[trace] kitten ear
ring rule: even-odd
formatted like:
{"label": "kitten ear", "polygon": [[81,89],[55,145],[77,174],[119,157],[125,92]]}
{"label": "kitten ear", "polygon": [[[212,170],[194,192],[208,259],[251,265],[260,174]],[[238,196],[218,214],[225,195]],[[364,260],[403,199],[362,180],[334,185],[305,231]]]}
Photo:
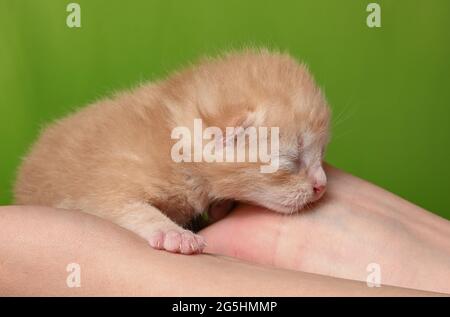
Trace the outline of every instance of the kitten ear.
{"label": "kitten ear", "polygon": [[247,114],[243,116],[242,120],[242,127],[247,128],[251,126],[256,127],[263,126],[266,119],[266,112],[263,110],[257,110],[246,113]]}
{"label": "kitten ear", "polygon": [[263,126],[266,118],[266,112],[262,110],[258,111],[248,111],[243,114],[240,115],[232,118],[230,121],[232,127],[241,127],[244,129],[251,127],[256,127]]}
{"label": "kitten ear", "polygon": [[244,133],[245,133],[245,128],[241,126],[238,126],[234,127],[226,127],[224,132],[223,135],[222,143],[224,147],[234,146],[238,137]]}
{"label": "kitten ear", "polygon": [[223,145],[227,146],[235,144],[234,140],[235,141],[237,137],[245,133],[247,128],[254,127],[256,128],[264,125],[264,121],[266,116],[265,112],[261,111],[251,111],[237,117],[235,117],[230,121],[230,125],[226,127],[223,133]]}

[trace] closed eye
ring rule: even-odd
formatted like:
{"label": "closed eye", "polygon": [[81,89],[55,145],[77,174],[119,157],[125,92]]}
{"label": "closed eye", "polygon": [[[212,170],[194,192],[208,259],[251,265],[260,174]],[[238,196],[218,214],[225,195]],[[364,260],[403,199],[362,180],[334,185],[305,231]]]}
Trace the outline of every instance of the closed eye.
{"label": "closed eye", "polygon": [[324,160],[326,148],[324,147],[322,147],[321,151],[321,155],[320,158],[322,162]]}
{"label": "closed eye", "polygon": [[303,162],[299,156],[294,162],[296,168],[294,172],[297,173],[301,170],[303,166]]}
{"label": "closed eye", "polygon": [[303,162],[299,153],[287,153],[281,157],[280,164],[280,168],[286,170],[290,173],[297,173],[301,170],[303,166]]}

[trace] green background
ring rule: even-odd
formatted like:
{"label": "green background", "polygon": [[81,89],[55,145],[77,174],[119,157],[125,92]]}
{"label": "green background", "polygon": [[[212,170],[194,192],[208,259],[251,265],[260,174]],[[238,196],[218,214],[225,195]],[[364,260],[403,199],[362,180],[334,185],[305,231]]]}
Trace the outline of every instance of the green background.
{"label": "green background", "polygon": [[66,5],[72,1],[54,0],[0,0],[0,204],[11,203],[11,185],[20,160],[44,123],[114,91],[130,87],[142,81],[160,77],[200,56],[249,45],[265,46],[286,50],[309,65],[317,80],[324,89],[334,112],[333,137],[326,160],[337,166],[383,187],[429,210],[450,219],[450,166],[449,162],[450,68],[450,1],[399,0],[377,1],[382,7],[382,28],[371,29],[366,26],[366,5],[372,1],[302,0],[176,0],[144,1],[80,0],[82,28],[72,30],[66,26]]}

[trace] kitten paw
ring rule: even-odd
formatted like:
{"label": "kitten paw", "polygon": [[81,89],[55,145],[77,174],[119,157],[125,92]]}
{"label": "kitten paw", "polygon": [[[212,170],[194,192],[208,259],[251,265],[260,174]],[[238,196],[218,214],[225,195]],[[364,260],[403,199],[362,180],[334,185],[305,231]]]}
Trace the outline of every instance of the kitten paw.
{"label": "kitten paw", "polygon": [[171,230],[165,231],[159,230],[154,233],[149,240],[150,246],[156,249],[170,251],[168,252],[187,254],[192,254],[201,253],[206,245],[205,239],[199,235],[194,234],[193,232],[186,230]]}

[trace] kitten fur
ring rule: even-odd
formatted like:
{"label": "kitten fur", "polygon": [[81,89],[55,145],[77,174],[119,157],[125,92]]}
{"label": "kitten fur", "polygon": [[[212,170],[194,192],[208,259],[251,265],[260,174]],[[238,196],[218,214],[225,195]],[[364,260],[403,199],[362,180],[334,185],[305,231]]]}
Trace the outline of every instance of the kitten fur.
{"label": "kitten fur", "polygon": [[[197,64],[172,75],[164,80],[143,85],[135,89],[92,104],[48,126],[22,162],[15,186],[15,200],[17,204],[42,205],[81,211],[102,217],[134,232],[148,241],[152,247],[185,254],[200,253],[206,244],[203,238],[183,228],[194,217],[205,211],[212,202],[230,200],[250,202],[283,213],[291,213],[320,198],[327,180],[322,168],[324,149],[328,141],[328,130],[330,111],[325,98],[305,66],[286,54],[250,49],[244,51],[229,53],[215,59],[203,59]],[[186,126],[192,131],[195,118],[203,119],[203,126],[230,127],[242,125],[252,126],[280,127],[280,168],[274,173],[260,173],[260,164],[247,162],[239,163],[174,162],[169,154],[176,140],[171,139],[172,128]]]}

